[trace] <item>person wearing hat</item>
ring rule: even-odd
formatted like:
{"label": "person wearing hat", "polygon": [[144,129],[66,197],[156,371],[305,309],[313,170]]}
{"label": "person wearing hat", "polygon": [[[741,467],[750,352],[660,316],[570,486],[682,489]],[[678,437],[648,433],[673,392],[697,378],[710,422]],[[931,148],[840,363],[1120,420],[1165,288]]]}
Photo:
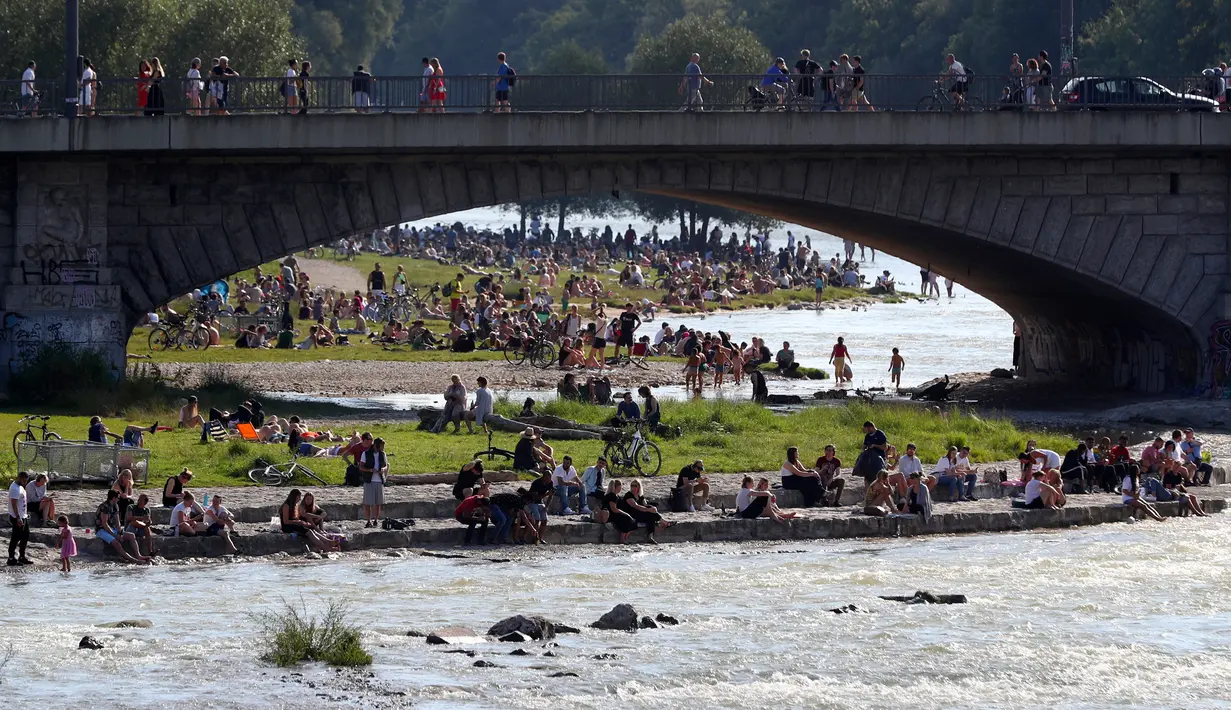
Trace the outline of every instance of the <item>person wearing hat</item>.
{"label": "person wearing hat", "polygon": [[514,449],[513,468],[517,470],[538,472],[540,468],[534,443],[537,438],[533,426],[523,431]]}
{"label": "person wearing hat", "polygon": [[710,489],[707,478],[704,474],[704,464],[700,458],[690,464],[683,467],[678,474],[673,496],[679,500],[679,507],[684,508],[680,512],[695,512],[699,509],[705,513],[714,510],[708,503]]}

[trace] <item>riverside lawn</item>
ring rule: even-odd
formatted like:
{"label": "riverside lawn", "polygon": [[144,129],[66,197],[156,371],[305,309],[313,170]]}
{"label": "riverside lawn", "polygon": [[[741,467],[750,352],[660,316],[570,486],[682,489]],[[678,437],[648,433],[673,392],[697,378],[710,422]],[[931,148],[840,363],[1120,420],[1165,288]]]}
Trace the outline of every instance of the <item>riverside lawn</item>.
{"label": "riverside lawn", "polygon": [[[754,403],[717,400],[662,401],[663,424],[683,429],[680,438],[653,438],[664,456],[660,476],[672,476],[688,462],[701,458],[710,473],[730,473],[778,470],[788,446],[800,446],[803,463],[810,464],[823,453],[824,444],[833,443],[848,469],[862,447],[862,421],[873,420],[903,452],[907,442],[916,443],[926,467],[939,458],[950,445],[970,445],[976,462],[1003,461],[1014,457],[1031,437],[1042,447],[1065,451],[1072,442],[1064,435],[1018,429],[1007,419],[987,419],[955,412],[945,416],[911,405],[854,403],[814,407],[779,415]],[[163,432],[145,438],[152,457],[148,487],[160,487],[165,479],[187,466],[196,474],[191,487],[203,489],[250,484],[245,474],[261,458],[273,464],[290,459],[286,445],[236,442],[200,444],[198,429]],[[386,439],[392,474],[455,472],[477,452],[488,447],[485,434],[433,434],[417,430],[418,422],[380,423],[376,411],[370,422],[328,423],[328,415],[308,420],[309,425],[347,435],[357,429]],[[564,401],[540,403],[537,411],[593,424],[606,423],[614,413],[614,408]],[[578,468],[590,465],[606,446],[602,440],[550,441],[558,457],[570,454]],[[85,439],[89,416],[53,416],[50,426],[66,439]],[[301,459],[329,483],[341,483],[345,466],[339,458]],[[155,417],[161,424],[174,426],[175,412],[142,413],[140,420],[105,419],[109,429],[120,432],[127,423],[148,426]],[[303,410],[292,403],[266,400],[267,412],[283,418]],[[14,432],[23,413],[0,412],[0,432]],[[512,450],[518,434],[496,432],[492,445]],[[518,414],[520,404],[498,399],[496,412],[509,418]],[[6,445],[0,453],[0,464],[6,472],[16,471],[13,451]]]}

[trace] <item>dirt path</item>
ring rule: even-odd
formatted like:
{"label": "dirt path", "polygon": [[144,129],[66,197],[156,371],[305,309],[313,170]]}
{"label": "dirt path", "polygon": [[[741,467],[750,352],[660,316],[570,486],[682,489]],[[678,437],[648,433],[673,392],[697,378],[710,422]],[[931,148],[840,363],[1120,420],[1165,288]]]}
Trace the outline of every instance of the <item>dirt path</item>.
{"label": "dirt path", "polygon": [[350,293],[357,289],[366,293],[366,275],[347,263],[341,262],[328,258],[311,259],[305,258],[299,258],[300,270],[309,275],[311,282],[314,286],[321,286],[333,290],[343,290]]}

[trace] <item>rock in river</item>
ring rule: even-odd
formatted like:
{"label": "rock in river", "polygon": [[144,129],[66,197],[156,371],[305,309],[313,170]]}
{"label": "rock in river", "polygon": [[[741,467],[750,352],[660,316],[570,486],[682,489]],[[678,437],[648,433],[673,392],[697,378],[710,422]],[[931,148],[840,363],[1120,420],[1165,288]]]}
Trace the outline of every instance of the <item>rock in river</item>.
{"label": "rock in river", "polygon": [[538,641],[554,638],[556,633],[556,624],[541,616],[531,616],[518,615],[504,619],[492,626],[487,632],[489,636],[502,637],[513,632],[517,632],[531,639]]}
{"label": "rock in river", "polygon": [[918,590],[911,596],[881,596],[882,599],[901,602],[909,604],[962,604],[967,603],[967,596],[958,594],[935,594],[928,591]]}
{"label": "rock in river", "polygon": [[79,643],[79,649],[100,650],[104,648],[104,644],[93,636],[83,636]]}
{"label": "rock in river", "polygon": [[628,604],[619,604],[591,625],[592,628],[608,630],[635,631],[639,625],[639,616],[635,608]]}

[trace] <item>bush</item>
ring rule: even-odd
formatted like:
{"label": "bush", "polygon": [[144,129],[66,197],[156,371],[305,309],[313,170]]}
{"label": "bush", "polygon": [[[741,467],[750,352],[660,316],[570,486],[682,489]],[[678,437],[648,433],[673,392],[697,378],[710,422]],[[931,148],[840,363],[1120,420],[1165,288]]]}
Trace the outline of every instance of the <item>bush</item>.
{"label": "bush", "polygon": [[373,658],[362,646],[359,628],[344,621],[350,608],[343,602],[331,602],[322,618],[318,619],[310,616],[302,602],[298,608],[287,602],[282,610],[258,615],[257,619],[262,631],[261,644],[268,649],[260,658],[281,667],[289,667],[304,662],[318,661],[337,666],[352,666],[371,665]]}
{"label": "bush", "polygon": [[9,392],[11,400],[16,404],[49,405],[74,405],[83,394],[89,392],[114,393],[117,385],[117,375],[104,355],[96,350],[75,347],[65,343],[49,343],[41,346],[36,352],[9,380]]}

